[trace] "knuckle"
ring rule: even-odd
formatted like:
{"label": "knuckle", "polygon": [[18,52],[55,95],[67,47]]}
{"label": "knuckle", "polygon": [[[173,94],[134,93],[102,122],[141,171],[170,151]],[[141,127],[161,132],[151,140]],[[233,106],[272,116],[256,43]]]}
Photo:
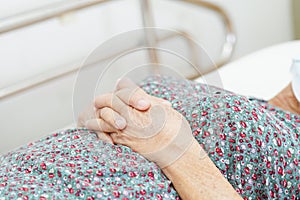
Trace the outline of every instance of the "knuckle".
{"label": "knuckle", "polygon": [[118,108],[120,104],[120,101],[117,95],[114,95],[110,102],[110,107],[113,108]]}
{"label": "knuckle", "polygon": [[99,107],[103,106],[103,104],[108,105],[109,105],[110,102],[112,98],[112,93],[106,93],[108,94],[104,94],[97,96],[94,100],[94,106]]}
{"label": "knuckle", "polygon": [[124,119],[127,120],[127,119],[130,115],[130,111],[131,111],[129,107],[125,106],[124,106],[120,108],[119,112]]}
{"label": "knuckle", "polygon": [[112,133],[111,136],[114,142],[115,142],[119,143],[120,141],[120,139],[117,133]]}
{"label": "knuckle", "polygon": [[108,93],[110,94],[106,94],[104,101],[105,99],[105,105],[107,106],[111,106],[112,104],[112,103],[114,96],[112,93]]}
{"label": "knuckle", "polygon": [[96,106],[100,104],[101,101],[104,97],[104,95],[97,95],[99,96],[95,97],[94,102],[95,107]]}
{"label": "knuckle", "polygon": [[105,123],[104,125],[103,120],[98,120],[97,127],[98,125],[98,129],[103,131],[105,126]]}
{"label": "knuckle", "polygon": [[102,109],[101,109],[100,113],[100,117],[103,118],[108,118],[110,113],[110,109],[106,107]]}
{"label": "knuckle", "polygon": [[100,118],[101,116],[101,109],[97,109],[96,111],[95,109],[95,118]]}
{"label": "knuckle", "polygon": [[126,89],[122,89],[114,93],[115,97],[117,97],[121,99],[124,99],[125,94],[124,96],[125,93],[126,95]]}

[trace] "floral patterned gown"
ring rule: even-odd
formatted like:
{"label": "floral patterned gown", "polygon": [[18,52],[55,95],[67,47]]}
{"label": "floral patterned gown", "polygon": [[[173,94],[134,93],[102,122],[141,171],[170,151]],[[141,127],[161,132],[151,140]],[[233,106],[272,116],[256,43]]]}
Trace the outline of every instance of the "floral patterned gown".
{"label": "floral patterned gown", "polygon": [[[185,80],[179,80],[169,77],[151,77],[140,84],[145,91],[152,95],[169,100],[172,104],[173,108],[180,112],[189,122],[195,137],[224,176],[241,196],[245,199],[300,199],[300,169],[299,165],[300,153],[299,133],[300,127],[300,120],[299,116],[276,108],[260,100],[247,98],[218,88]],[[96,134],[85,129],[70,129],[52,134],[35,142],[31,143],[0,157],[0,199],[123,199],[180,199],[173,186],[157,166],[125,146],[108,144],[98,140]]]}

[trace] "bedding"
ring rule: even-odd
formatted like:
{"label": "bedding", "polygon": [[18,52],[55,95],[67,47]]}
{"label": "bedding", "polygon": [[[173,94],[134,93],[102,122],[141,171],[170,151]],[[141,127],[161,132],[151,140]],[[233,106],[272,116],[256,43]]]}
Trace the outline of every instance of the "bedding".
{"label": "bedding", "polygon": [[[292,79],[290,71],[293,59],[299,58],[300,40],[295,40],[270,46],[253,52],[238,59],[232,61],[218,69],[197,79],[197,81],[208,83],[211,85],[220,86],[228,90],[233,91],[239,94],[247,96],[251,95],[259,98],[270,99],[280,92]],[[220,76],[222,80],[221,84],[215,81],[215,77],[219,77]]]}

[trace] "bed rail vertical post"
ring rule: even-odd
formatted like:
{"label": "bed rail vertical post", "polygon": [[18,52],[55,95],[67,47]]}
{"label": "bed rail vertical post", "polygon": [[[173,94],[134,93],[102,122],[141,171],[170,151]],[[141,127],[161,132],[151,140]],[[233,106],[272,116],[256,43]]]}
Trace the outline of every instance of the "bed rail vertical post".
{"label": "bed rail vertical post", "polygon": [[156,52],[155,46],[157,42],[157,39],[155,31],[153,28],[155,27],[154,18],[149,0],[140,0],[140,6],[143,22],[144,31],[145,35],[145,44],[148,48],[149,46],[148,52],[151,63],[153,63],[154,64],[153,69],[154,74],[158,74],[159,72],[159,66],[157,65],[159,62],[157,51]]}

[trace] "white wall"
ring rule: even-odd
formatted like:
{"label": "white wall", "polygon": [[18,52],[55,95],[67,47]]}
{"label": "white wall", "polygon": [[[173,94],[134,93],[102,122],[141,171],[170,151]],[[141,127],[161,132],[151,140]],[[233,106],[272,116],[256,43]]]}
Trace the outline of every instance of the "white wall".
{"label": "white wall", "polygon": [[[0,88],[55,68],[68,64],[81,61],[96,47],[104,41],[116,34],[141,27],[139,8],[136,0],[122,0],[78,12],[69,14],[53,20],[14,32],[0,35]],[[72,92],[75,76],[71,75],[54,83],[43,85],[27,94],[23,94],[4,100],[0,100],[0,121],[1,129],[0,152],[4,152],[41,136],[73,122],[72,103]],[[238,37],[238,41],[234,57],[235,59],[264,47],[293,39],[293,30],[291,16],[290,0],[224,0],[214,2],[223,7],[231,17]],[[203,12],[191,7],[186,6],[182,7],[174,1],[153,0],[156,21],[156,25],[165,28],[181,28],[193,33],[196,37],[204,39],[203,43],[214,58],[219,49],[214,45],[221,41],[217,29],[213,29],[209,26],[211,22],[202,17]],[[11,7],[19,12],[25,9],[24,1],[11,0],[11,1],[0,0],[0,19],[11,14]],[[37,3],[31,7],[40,7],[42,2],[48,1],[30,1]],[[218,23],[214,23],[217,28]],[[205,25],[207,29],[203,31]],[[216,20],[212,17],[212,21]]]}
{"label": "white wall", "polygon": [[292,4],[290,0],[262,0],[264,1],[256,0],[243,0],[239,1],[233,0],[227,0],[223,1],[212,1],[225,8],[231,17],[235,26],[238,38],[238,42],[235,55],[235,58],[245,55],[262,48],[275,44],[289,40],[293,39],[294,35],[292,14]]}
{"label": "white wall", "polygon": [[46,0],[14,0],[10,1],[4,0],[0,0],[0,19],[4,18],[21,13],[25,11],[26,11],[39,8],[45,6],[55,3],[65,1],[63,0],[54,0],[50,1]]}
{"label": "white wall", "polygon": [[[0,55],[1,67],[0,84],[0,88],[16,82],[47,71],[54,68],[58,68],[76,62],[82,62],[90,52],[104,41],[108,39],[113,35],[119,32],[133,29],[141,25],[138,16],[140,12],[136,8],[136,1],[128,0],[124,0],[98,6],[88,9],[83,10],[77,13],[70,13],[55,19],[13,32],[7,33],[0,35]],[[123,8],[127,8],[124,13]]]}

